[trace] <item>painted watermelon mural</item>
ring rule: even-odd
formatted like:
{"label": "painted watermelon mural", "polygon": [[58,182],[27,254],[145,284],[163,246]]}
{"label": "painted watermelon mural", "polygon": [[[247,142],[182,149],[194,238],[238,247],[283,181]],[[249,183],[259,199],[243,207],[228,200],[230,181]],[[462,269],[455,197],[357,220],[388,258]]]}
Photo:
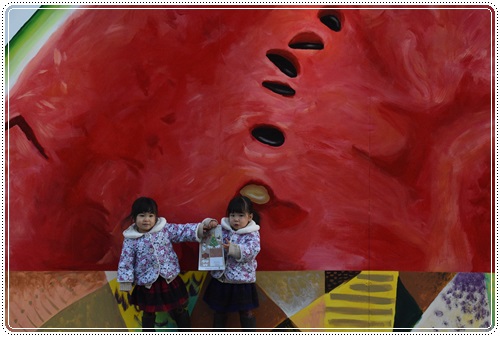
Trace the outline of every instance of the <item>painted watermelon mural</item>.
{"label": "painted watermelon mural", "polygon": [[[8,262],[13,294],[10,328],[45,329],[90,327],[136,329],[139,325],[138,313],[127,305],[127,294],[117,291],[114,276],[122,241],[122,221],[134,199],[143,194],[157,199],[161,213],[171,222],[196,222],[207,216],[222,218],[227,201],[236,194],[248,195],[256,204],[262,218],[258,284],[263,304],[257,315],[262,328],[291,331],[317,328],[340,329],[487,329],[492,325],[491,282],[493,259],[491,203],[492,122],[491,11],[488,7],[445,9],[417,7],[410,9],[358,8],[175,8],[169,7],[129,8],[42,7],[14,39],[7,55],[9,82],[6,113],[8,144]],[[206,273],[196,271],[197,245],[185,244],[177,247],[186,282],[191,285],[193,324],[208,328],[210,314],[198,296],[202,291]],[[75,288],[82,272],[88,283],[41,314],[29,296],[29,280],[41,278],[47,293],[58,287]],[[472,320],[434,301],[455,286],[481,299],[467,306]],[[375,303],[348,304],[362,292],[371,292],[373,282],[382,282],[388,307],[379,308],[380,320],[355,316],[374,307]],[[84,313],[89,306],[100,308],[93,319]],[[170,327],[172,323],[165,315],[158,327]],[[341,297],[351,309],[337,308]],[[428,286],[410,288],[414,279]],[[458,285],[475,284],[466,291]]]}

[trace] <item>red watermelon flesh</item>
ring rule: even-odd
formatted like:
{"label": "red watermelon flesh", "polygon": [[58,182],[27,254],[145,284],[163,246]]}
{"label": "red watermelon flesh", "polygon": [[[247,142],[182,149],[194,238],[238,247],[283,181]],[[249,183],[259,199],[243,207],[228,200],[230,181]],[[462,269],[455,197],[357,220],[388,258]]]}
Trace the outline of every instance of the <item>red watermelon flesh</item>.
{"label": "red watermelon flesh", "polygon": [[[48,41],[26,67],[9,94],[9,263],[12,270],[116,270],[122,242],[123,219],[135,197],[146,195],[157,199],[161,215],[175,223],[197,222],[206,217],[222,218],[229,199],[245,188],[269,197],[256,207],[260,213],[262,249],[258,257],[259,270],[365,270],[490,271],[491,261],[491,46],[491,12],[486,9],[209,9],[78,9]],[[197,269],[197,244],[183,244],[177,247],[183,269]],[[335,26],[328,27],[320,18],[327,17]]]}

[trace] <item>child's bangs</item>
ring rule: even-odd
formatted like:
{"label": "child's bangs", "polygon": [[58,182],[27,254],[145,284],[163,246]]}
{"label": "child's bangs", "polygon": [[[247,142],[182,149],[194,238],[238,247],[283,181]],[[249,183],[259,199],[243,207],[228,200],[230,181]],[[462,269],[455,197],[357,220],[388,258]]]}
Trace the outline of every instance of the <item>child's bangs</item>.
{"label": "child's bangs", "polygon": [[133,213],[135,215],[142,213],[152,213],[156,215],[157,215],[157,207],[155,202],[151,199],[147,198],[145,198],[137,200],[134,206]]}
{"label": "child's bangs", "polygon": [[228,214],[233,213],[250,213],[249,208],[249,206],[242,197],[231,201],[228,206],[227,211]]}

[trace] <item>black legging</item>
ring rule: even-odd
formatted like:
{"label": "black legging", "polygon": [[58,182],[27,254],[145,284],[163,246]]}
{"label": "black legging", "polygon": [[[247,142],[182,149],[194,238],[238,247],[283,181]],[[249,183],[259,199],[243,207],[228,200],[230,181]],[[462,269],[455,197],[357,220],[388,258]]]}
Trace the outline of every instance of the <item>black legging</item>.
{"label": "black legging", "polygon": [[[245,310],[239,311],[240,321],[241,327],[247,331],[255,331],[256,323],[255,317],[252,310]],[[223,330],[226,326],[227,318],[227,312],[215,312],[214,317],[213,328],[217,331],[225,331]]]}

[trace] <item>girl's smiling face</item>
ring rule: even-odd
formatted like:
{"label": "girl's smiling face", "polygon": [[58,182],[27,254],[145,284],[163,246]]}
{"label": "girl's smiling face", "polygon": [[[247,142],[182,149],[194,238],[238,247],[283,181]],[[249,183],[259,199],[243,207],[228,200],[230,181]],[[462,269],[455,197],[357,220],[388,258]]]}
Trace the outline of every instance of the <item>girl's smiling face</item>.
{"label": "girl's smiling face", "polygon": [[253,217],[253,214],[248,213],[232,212],[233,213],[229,213],[229,222],[231,227],[236,230],[246,227]]}
{"label": "girl's smiling face", "polygon": [[156,214],[148,212],[142,212],[144,213],[139,213],[136,217],[135,222],[139,232],[144,233],[145,233],[151,230],[156,223],[157,217],[156,219]]}

